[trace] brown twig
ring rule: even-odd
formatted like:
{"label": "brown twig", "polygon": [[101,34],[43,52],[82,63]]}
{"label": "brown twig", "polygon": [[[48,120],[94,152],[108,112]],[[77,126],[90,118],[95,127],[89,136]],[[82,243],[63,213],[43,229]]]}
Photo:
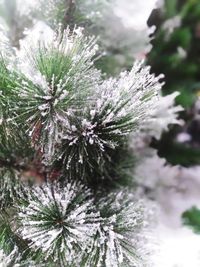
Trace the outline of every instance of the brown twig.
{"label": "brown twig", "polygon": [[1,158],[0,159],[0,168],[5,167],[9,168],[13,168],[17,170],[24,170],[25,168],[25,166],[21,164],[19,164],[13,160],[5,160]]}
{"label": "brown twig", "polygon": [[72,22],[74,12],[75,12],[76,5],[75,4],[75,0],[66,0],[66,9],[63,20],[63,26],[62,30],[65,30],[69,25],[70,27],[70,23]]}

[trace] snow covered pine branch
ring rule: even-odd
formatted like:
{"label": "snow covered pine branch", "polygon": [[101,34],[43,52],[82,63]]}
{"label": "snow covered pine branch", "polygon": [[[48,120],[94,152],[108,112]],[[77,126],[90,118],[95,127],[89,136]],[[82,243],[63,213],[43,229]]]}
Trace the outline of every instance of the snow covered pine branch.
{"label": "snow covered pine branch", "polygon": [[[94,65],[98,48],[94,38],[84,36],[81,28],[67,28],[64,32],[58,30],[49,38],[36,43],[27,41],[22,42],[21,49],[1,57],[0,64],[0,185],[1,196],[0,243],[0,256],[4,266],[79,266],[83,267],[150,266],[145,247],[148,242],[148,217],[151,213],[151,208],[135,194],[134,189],[127,188],[123,174],[128,170],[134,169],[134,164],[127,164],[121,156],[130,154],[129,140],[146,133],[159,138],[162,131],[167,129],[169,123],[178,123],[177,114],[181,107],[172,107],[176,93],[167,98],[162,97],[160,92],[162,85],[160,81],[163,75],[156,77],[150,73],[150,68],[145,66],[143,62],[135,62],[131,71],[125,71],[115,78],[104,79],[100,71]],[[129,180],[134,179],[130,171]]]}

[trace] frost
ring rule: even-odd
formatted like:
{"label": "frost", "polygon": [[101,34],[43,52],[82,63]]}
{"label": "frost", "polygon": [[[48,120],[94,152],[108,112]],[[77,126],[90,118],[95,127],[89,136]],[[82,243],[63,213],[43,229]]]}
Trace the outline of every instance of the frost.
{"label": "frost", "polygon": [[97,266],[115,267],[122,266],[135,266],[140,267],[145,266],[146,256],[145,245],[144,245],[148,238],[148,228],[146,223],[147,213],[150,214],[149,205],[146,206],[142,200],[138,201],[138,198],[135,202],[133,195],[126,192],[120,191],[122,192],[109,194],[106,198],[101,199],[99,207],[103,221],[102,222],[97,236],[94,240],[92,248],[87,253],[85,256],[86,261],[84,266],[91,266],[93,261],[98,256]]}
{"label": "frost", "polygon": [[2,208],[8,206],[14,202],[16,198],[24,196],[23,195],[23,188],[24,188],[20,180],[20,174],[19,172],[14,170],[10,170],[9,168],[3,168],[1,165],[0,168],[0,178],[1,176],[0,183],[0,208]]}
{"label": "frost", "polygon": [[[147,23],[148,17],[155,5],[155,0],[150,0],[146,3],[136,0],[128,1],[130,0],[97,0],[93,1],[89,0],[78,0],[74,2],[76,7],[74,17],[72,14],[72,20],[74,25],[84,25],[89,35],[94,35],[99,37],[99,43],[105,52],[104,56],[112,56],[112,57],[116,63],[112,67],[115,73],[119,73],[122,68],[127,64],[131,64],[134,59],[144,58],[147,52],[151,49],[150,40],[150,35],[155,29],[155,27],[148,28]],[[36,0],[40,3],[43,16],[54,29],[59,23],[62,24],[65,11],[66,2],[63,0],[52,0],[48,1],[40,0]],[[77,34],[81,33],[80,27]]]}
{"label": "frost", "polygon": [[124,192],[112,193],[98,202],[97,207],[100,212],[96,212],[90,197],[90,192],[79,184],[72,184],[68,183],[62,190],[58,185],[45,185],[33,188],[32,193],[30,190],[28,199],[29,205],[21,208],[19,215],[22,225],[19,230],[19,234],[25,239],[30,240],[30,247],[34,249],[41,248],[46,258],[53,256],[55,262],[59,262],[59,259],[65,259],[66,264],[76,262],[77,266],[91,266],[96,262],[96,266],[116,267],[121,265],[143,267],[145,262],[148,248],[145,249],[145,243],[149,237],[147,220],[152,208],[143,201],[135,198],[132,193]]}
{"label": "frost", "polygon": [[26,207],[21,209],[19,216],[21,219],[22,225],[20,232],[23,238],[31,241],[30,247],[37,248],[41,248],[45,254],[47,259],[49,255],[54,256],[55,261],[59,260],[61,256],[65,258],[66,262],[71,263],[77,255],[79,247],[83,251],[88,247],[98,227],[99,215],[95,210],[92,199],[90,198],[90,192],[84,187],[79,184],[67,184],[64,188],[60,188],[59,185],[44,185],[41,187],[34,188],[30,194],[29,199],[29,205]]}
{"label": "frost", "polygon": [[[95,90],[88,99],[87,106],[80,111],[76,109],[68,118],[68,122],[63,129],[63,133],[61,138],[64,142],[64,145],[60,152],[58,150],[58,157],[63,156],[68,172],[75,171],[80,174],[80,170],[83,174],[87,164],[95,169],[98,165],[103,166],[105,159],[109,158],[108,150],[112,149],[116,149],[124,140],[128,140],[129,136],[133,139],[141,138],[145,134],[150,137],[160,138],[161,132],[168,130],[169,124],[178,124],[182,123],[178,118],[178,112],[183,109],[179,106],[174,107],[174,100],[178,93],[163,97],[161,95],[162,84],[160,81],[163,75],[156,77],[150,73],[150,68],[144,66],[142,62],[137,61],[130,72],[122,72],[118,78],[112,78],[102,81],[94,88]],[[78,166],[78,163],[82,164],[84,166]]]}
{"label": "frost", "polygon": [[[43,42],[43,47],[38,56],[30,57],[29,66],[25,68],[24,74],[26,78],[23,79],[22,85],[19,83],[18,91],[21,98],[19,103],[23,103],[28,99],[30,103],[25,109],[25,113],[28,117],[27,119],[31,126],[30,133],[34,143],[40,142],[42,146],[41,152],[43,153],[45,164],[51,164],[56,157],[60,158],[64,151],[58,151],[59,147],[63,140],[69,140],[68,145],[72,147],[79,145],[85,148],[78,150],[78,155],[71,150],[72,155],[68,153],[66,161],[68,167],[74,156],[82,164],[88,160],[88,148],[93,146],[96,156],[96,162],[102,159],[102,153],[108,148],[116,148],[120,143],[123,138],[134,132],[135,134],[147,131],[154,136],[158,138],[163,130],[166,130],[169,123],[178,123],[177,116],[177,112],[181,110],[180,107],[173,107],[174,99],[176,94],[161,98],[160,93],[162,85],[159,81],[163,76],[156,77],[150,73],[149,67],[144,67],[142,62],[136,62],[130,72],[122,72],[119,78],[112,78],[102,81],[98,72],[93,67],[92,57],[96,54],[96,48],[94,39],[90,39],[86,40],[83,36],[82,31],[75,28],[71,35],[68,28],[65,32],[60,42],[59,35],[55,40],[51,40],[48,46]],[[57,66],[58,72],[49,73],[45,73],[46,70],[42,64],[46,60],[52,63],[50,55],[57,53],[56,56],[62,55],[61,63]],[[19,57],[19,66],[23,67],[23,60]],[[66,68],[66,63],[70,59],[70,66]],[[88,105],[83,107],[84,101],[87,101]]]}
{"label": "frost", "polygon": [[[132,129],[130,129],[126,132],[122,132],[122,134],[128,134],[131,132],[139,133],[145,131],[150,135],[159,138],[163,130],[167,130],[169,124],[178,124],[182,122],[178,120],[178,112],[182,111],[181,106],[174,106],[174,100],[178,93],[176,92],[168,96],[162,97],[160,92],[163,84],[158,81],[164,77],[161,75],[156,77],[148,72],[150,71],[149,67],[144,67],[141,62],[136,62],[130,72],[121,73],[121,77],[118,79],[111,79],[103,83],[100,90],[102,92],[99,98],[97,109],[104,107],[108,103],[110,103],[116,107],[117,112],[108,112],[108,115],[105,121],[107,123],[124,117],[128,115],[130,116],[129,123],[134,125]],[[120,104],[122,108],[118,109],[117,108]]]}
{"label": "frost", "polygon": [[[42,34],[35,38],[34,30],[28,34],[26,38],[21,43],[21,49],[17,55],[17,62],[20,69],[19,75],[22,76],[22,81],[20,78],[17,87],[17,92],[20,99],[16,112],[20,115],[22,113],[26,116],[30,126],[29,134],[32,138],[33,144],[41,142],[44,159],[44,164],[51,164],[53,158],[55,153],[55,148],[60,142],[63,132],[63,127],[69,125],[68,118],[74,108],[80,109],[83,104],[81,100],[82,97],[86,102],[90,91],[95,89],[100,79],[100,72],[93,68],[93,63],[92,59],[95,55],[97,49],[94,38],[86,38],[83,36],[82,29],[75,28],[72,34],[68,28],[62,36],[60,31],[57,35],[50,30],[49,38]],[[49,73],[48,68],[55,71]],[[26,101],[28,106],[23,106]],[[31,41],[34,36],[34,42]]]}
{"label": "frost", "polygon": [[18,253],[18,249],[15,247],[12,252],[8,255],[7,256],[1,248],[0,251],[0,267],[6,267],[10,266],[15,267],[20,267],[19,261],[20,259],[20,255]]}

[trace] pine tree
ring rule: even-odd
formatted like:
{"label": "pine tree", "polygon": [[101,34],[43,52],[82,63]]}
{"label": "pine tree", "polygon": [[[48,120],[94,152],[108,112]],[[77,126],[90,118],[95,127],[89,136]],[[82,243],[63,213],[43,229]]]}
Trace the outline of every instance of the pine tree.
{"label": "pine tree", "polygon": [[176,99],[177,104],[181,104],[186,110],[180,114],[186,123],[183,127],[172,127],[169,133],[165,134],[160,142],[155,142],[155,146],[159,151],[160,155],[166,157],[173,164],[180,164],[185,166],[199,164],[199,126],[199,74],[200,70],[199,65],[199,51],[200,39],[199,30],[200,2],[197,0],[191,0],[187,1],[183,0],[165,0],[159,9],[154,10],[149,20],[149,25],[156,24],[156,30],[152,40],[153,48],[148,56],[148,63],[152,68],[152,72],[157,74],[161,72],[165,75],[165,84],[162,91],[165,96],[179,90],[180,94]]}
{"label": "pine tree", "polygon": [[[41,2],[38,2],[38,13],[34,6],[19,15],[18,0],[12,8],[15,24],[4,24],[1,31],[2,37],[0,67],[0,196],[0,255],[3,266],[62,266],[105,267],[128,266],[133,267],[150,266],[149,251],[149,226],[152,214],[151,204],[137,193],[138,183],[134,176],[140,154],[137,150],[137,143],[152,137],[159,139],[163,130],[167,130],[169,124],[179,123],[178,112],[183,108],[173,105],[177,93],[165,97],[161,97],[162,75],[155,76],[143,62],[136,61],[130,71],[124,71],[115,77],[106,78],[96,66],[96,61],[99,57],[96,37],[91,37],[78,25],[93,23],[83,11],[88,9],[90,2],[86,0],[84,9],[82,1],[64,1],[53,0],[44,11],[45,31],[40,33],[37,41],[34,28],[24,35],[25,24],[18,28],[16,36],[13,29],[20,24],[16,18],[23,17],[25,22],[28,16],[29,25],[35,27],[40,17]],[[11,0],[1,3],[3,10],[10,10]],[[2,16],[6,19],[5,11]]]}

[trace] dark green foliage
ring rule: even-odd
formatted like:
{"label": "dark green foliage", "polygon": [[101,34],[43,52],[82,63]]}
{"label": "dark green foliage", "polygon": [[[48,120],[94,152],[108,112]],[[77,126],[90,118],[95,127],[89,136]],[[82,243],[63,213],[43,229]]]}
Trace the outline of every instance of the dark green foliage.
{"label": "dark green foliage", "polygon": [[186,211],[182,214],[183,224],[191,228],[192,228],[192,229],[195,233],[200,234],[200,210],[196,207],[195,206],[190,209]]}
{"label": "dark green foliage", "polygon": [[198,147],[192,147],[188,144],[182,144],[175,141],[174,140],[177,133],[176,128],[172,131],[170,136],[168,133],[163,134],[161,141],[153,140],[152,142],[152,146],[158,149],[160,151],[158,153],[160,157],[163,157],[167,159],[167,161],[173,165],[180,165],[188,167],[192,165],[196,165],[200,164],[200,151]]}
{"label": "dark green foliage", "polygon": [[[154,38],[152,42],[153,47],[148,56],[148,62],[152,67],[152,73],[163,73],[165,76],[165,84],[163,87],[163,94],[165,95],[170,94],[175,91],[179,91],[180,93],[176,100],[177,104],[181,104],[187,110],[181,113],[181,117],[187,122],[185,128],[189,127],[194,118],[188,115],[191,111],[199,93],[200,83],[200,2],[196,0],[180,1],[182,0],[165,0],[163,10],[158,10],[153,12],[149,20],[149,24],[156,24],[157,27]],[[178,144],[174,141],[178,133],[184,130],[180,128],[172,127],[171,131],[162,137],[162,141],[155,146],[159,149],[159,154],[169,159],[170,162],[174,164],[191,165],[200,163],[199,146],[193,139],[193,132],[190,132],[193,140],[188,144]],[[174,20],[171,24],[171,29],[166,27],[166,23],[170,22],[167,20]]]}

